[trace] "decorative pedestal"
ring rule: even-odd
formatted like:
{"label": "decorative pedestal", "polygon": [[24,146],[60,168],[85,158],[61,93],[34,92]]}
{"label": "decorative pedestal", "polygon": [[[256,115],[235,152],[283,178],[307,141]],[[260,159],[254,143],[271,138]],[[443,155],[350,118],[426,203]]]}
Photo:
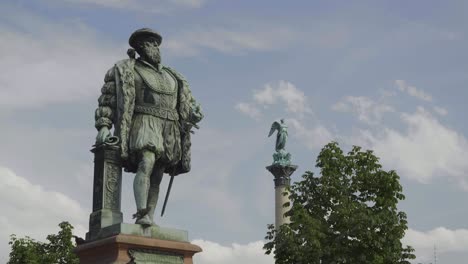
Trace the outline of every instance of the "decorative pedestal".
{"label": "decorative pedestal", "polygon": [[289,202],[289,197],[282,194],[286,191],[286,187],[290,185],[290,177],[295,170],[297,169],[297,165],[286,165],[275,164],[265,167],[272,173],[274,177],[275,189],[275,227],[278,229],[282,224],[289,223],[289,217],[285,217],[284,214],[290,209],[282,206],[287,202]]}
{"label": "decorative pedestal", "polygon": [[121,202],[121,187],[122,167],[120,157],[120,150],[117,144],[119,140],[112,140],[105,144],[95,147],[92,151],[95,156],[94,174],[93,207],[89,222],[89,231],[86,235],[86,242],[76,247],[74,251],[80,260],[80,264],[193,264],[192,258],[195,253],[202,252],[201,248],[188,242],[188,231],[166,228],[156,226],[144,227],[137,224],[122,223]]}
{"label": "decorative pedestal", "polygon": [[121,223],[123,218],[121,210],[121,193],[122,171],[120,159],[120,150],[118,146],[106,144],[103,144],[92,149],[95,156],[94,161],[94,170],[93,211],[90,216],[89,225],[89,231],[86,235],[86,240],[91,240],[97,237],[102,228],[116,224]]}
{"label": "decorative pedestal", "polygon": [[131,235],[120,234],[81,245],[75,248],[75,252],[78,256],[80,260],[80,264],[193,264],[192,258],[194,254],[202,251],[201,248],[188,242],[174,241],[143,237]]}

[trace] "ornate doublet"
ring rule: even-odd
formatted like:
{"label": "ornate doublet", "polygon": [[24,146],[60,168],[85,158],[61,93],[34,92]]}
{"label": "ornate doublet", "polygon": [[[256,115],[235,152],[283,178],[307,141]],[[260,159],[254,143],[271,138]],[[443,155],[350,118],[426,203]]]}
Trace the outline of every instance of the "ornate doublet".
{"label": "ornate doublet", "polygon": [[162,118],[172,120],[178,120],[178,114],[176,109],[177,105],[177,80],[169,73],[162,69],[158,69],[144,62],[138,61],[135,65],[135,87],[136,91],[135,108],[135,113],[141,113],[153,115]]}
{"label": "ornate doublet", "polygon": [[159,69],[145,62],[137,60],[135,64],[135,102],[134,117],[132,127],[130,134],[129,148],[131,156],[137,156],[141,151],[146,150],[154,152],[157,157],[170,164],[175,163],[180,160],[180,134],[178,121],[179,117],[177,109],[178,92],[177,81],[174,76],[162,68]]}

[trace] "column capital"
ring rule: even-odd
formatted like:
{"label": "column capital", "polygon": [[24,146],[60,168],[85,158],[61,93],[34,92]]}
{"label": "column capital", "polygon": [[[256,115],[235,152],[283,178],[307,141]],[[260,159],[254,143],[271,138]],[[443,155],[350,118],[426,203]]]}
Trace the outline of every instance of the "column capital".
{"label": "column capital", "polygon": [[284,186],[289,186],[290,182],[290,176],[294,173],[298,166],[296,165],[288,165],[272,164],[274,165],[267,166],[266,169],[272,173],[274,177],[275,187]]}

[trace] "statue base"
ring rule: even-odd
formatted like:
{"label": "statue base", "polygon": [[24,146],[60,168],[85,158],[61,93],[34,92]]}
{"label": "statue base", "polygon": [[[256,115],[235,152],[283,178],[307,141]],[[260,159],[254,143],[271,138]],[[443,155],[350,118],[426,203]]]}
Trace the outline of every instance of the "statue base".
{"label": "statue base", "polygon": [[194,254],[202,251],[201,248],[188,242],[181,242],[129,235],[120,234],[118,235],[94,241],[77,246],[74,251],[80,259],[80,264],[137,264],[141,263],[148,264],[152,263],[157,264],[193,264],[192,258]]}
{"label": "statue base", "polygon": [[93,240],[87,240],[85,244],[78,245],[74,251],[80,260],[80,264],[153,264],[193,264],[192,258],[194,254],[203,251],[200,247],[188,242],[188,231],[153,226],[144,228],[141,225],[121,223],[101,229],[98,235]]}
{"label": "statue base", "polygon": [[188,232],[184,230],[175,229],[156,226],[151,226],[145,228],[137,224],[120,223],[116,224],[102,228],[98,232],[94,233],[90,232],[86,234],[86,241],[91,241],[121,234],[138,236],[151,238],[155,238],[163,240],[169,240],[183,242],[188,242]]}

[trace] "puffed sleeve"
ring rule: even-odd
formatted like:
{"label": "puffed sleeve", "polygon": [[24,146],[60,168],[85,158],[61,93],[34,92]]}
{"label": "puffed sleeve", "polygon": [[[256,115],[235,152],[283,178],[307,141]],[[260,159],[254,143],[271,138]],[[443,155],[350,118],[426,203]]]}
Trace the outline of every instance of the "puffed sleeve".
{"label": "puffed sleeve", "polygon": [[98,100],[98,107],[95,112],[95,126],[98,130],[102,127],[105,126],[110,129],[112,126],[114,118],[114,114],[116,106],[116,96],[115,73],[113,66],[106,74],[104,80],[104,84],[101,90],[101,94]]}

